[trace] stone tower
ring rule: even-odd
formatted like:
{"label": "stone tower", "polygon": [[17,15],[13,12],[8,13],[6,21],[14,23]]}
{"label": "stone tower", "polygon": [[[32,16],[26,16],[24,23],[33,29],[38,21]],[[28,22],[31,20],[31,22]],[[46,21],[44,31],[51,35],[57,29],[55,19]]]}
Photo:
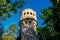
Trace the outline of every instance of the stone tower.
{"label": "stone tower", "polygon": [[35,11],[29,8],[28,9],[24,9],[21,13],[20,21],[20,25],[22,29],[21,34],[21,40],[36,40],[36,28],[37,24],[36,13]]}

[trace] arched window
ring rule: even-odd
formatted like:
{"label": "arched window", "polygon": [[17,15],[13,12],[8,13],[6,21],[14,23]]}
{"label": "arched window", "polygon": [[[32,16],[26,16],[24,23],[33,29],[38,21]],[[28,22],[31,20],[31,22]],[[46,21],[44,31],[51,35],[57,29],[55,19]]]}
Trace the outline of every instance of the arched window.
{"label": "arched window", "polygon": [[27,24],[27,21],[24,22]]}
{"label": "arched window", "polygon": [[26,14],[25,12],[24,15]]}
{"label": "arched window", "polygon": [[29,12],[26,13],[29,14]]}
{"label": "arched window", "polygon": [[29,13],[32,15],[32,12]]}
{"label": "arched window", "polygon": [[23,22],[20,24],[24,25]]}
{"label": "arched window", "polygon": [[32,21],[29,21],[29,23],[30,25]]}

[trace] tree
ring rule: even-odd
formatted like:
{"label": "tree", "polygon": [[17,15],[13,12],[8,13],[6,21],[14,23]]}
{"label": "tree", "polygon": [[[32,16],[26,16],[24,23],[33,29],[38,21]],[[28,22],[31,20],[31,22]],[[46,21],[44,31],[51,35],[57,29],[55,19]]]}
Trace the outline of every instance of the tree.
{"label": "tree", "polygon": [[19,34],[16,40],[21,40],[21,28],[18,32]]}
{"label": "tree", "polygon": [[37,27],[36,30],[36,37],[38,40],[42,40],[42,36],[40,36],[42,32],[42,28],[41,27]]}
{"label": "tree", "polygon": [[2,40],[1,36],[2,36],[4,32],[4,28],[2,27],[0,27],[0,40]]}
{"label": "tree", "polygon": [[[44,34],[44,38],[43,36],[42,40],[60,40],[60,30],[59,32],[60,28],[60,24],[59,26],[60,22],[59,19],[60,21],[60,0],[50,0],[51,4],[52,2],[52,7],[50,7],[42,9],[42,13],[43,13],[41,17],[42,18],[44,19],[44,24],[43,22],[44,26],[42,30]],[[41,34],[41,32],[39,33]],[[43,35],[39,35],[41,36]]]}
{"label": "tree", "polygon": [[18,31],[18,28],[16,24],[14,23],[12,24],[11,24],[9,28],[6,30],[2,36],[2,40],[16,40],[18,33],[17,35]]}
{"label": "tree", "polygon": [[11,3],[11,0],[7,1],[9,0],[0,0],[0,16],[2,20],[0,20],[0,22],[6,19],[6,17],[8,17],[12,16],[12,13],[9,12],[14,11],[16,13],[17,12],[17,8],[22,8],[24,4],[24,1],[22,0],[16,0],[16,2]]}
{"label": "tree", "polygon": [[[0,27],[2,27],[3,23],[3,21],[7,20],[5,19],[10,17],[17,12],[17,8],[20,8],[21,9],[25,3],[25,1],[21,0],[15,0],[15,2],[11,3],[11,0],[0,0]],[[15,13],[10,13],[13,11]],[[0,39],[1,37],[3,35],[0,35]],[[2,32],[1,28],[0,31],[1,32]],[[3,27],[4,27],[4,26],[3,25]],[[0,32],[0,34],[1,34],[1,33]]]}

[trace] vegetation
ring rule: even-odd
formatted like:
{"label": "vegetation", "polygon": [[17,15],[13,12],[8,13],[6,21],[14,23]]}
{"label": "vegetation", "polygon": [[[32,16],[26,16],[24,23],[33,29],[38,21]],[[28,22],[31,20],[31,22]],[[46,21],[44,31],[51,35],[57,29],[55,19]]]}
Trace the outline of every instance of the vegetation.
{"label": "vegetation", "polygon": [[[60,31],[59,30],[60,30],[60,21],[59,21],[60,20],[60,0],[50,0],[51,3],[52,3],[52,7],[44,8],[44,9],[42,9],[42,12],[43,13],[42,15],[41,18],[43,18],[44,19],[44,22],[43,25],[45,26],[43,28],[39,28],[39,30],[36,32],[40,34],[38,35],[38,40],[60,40]],[[42,32],[40,32],[39,30],[42,29]],[[37,29],[38,29],[38,28]],[[39,32],[38,31],[39,31]],[[42,33],[43,32],[43,33]]]}
{"label": "vegetation", "polygon": [[[44,27],[43,28],[39,27],[37,27],[36,32],[37,37],[35,37],[39,40],[60,40],[60,0],[50,0],[51,4],[52,2],[52,7],[50,7],[42,9],[42,13],[44,13],[39,17],[43,19],[44,19],[44,24],[43,22]],[[20,32],[22,31],[18,30],[17,25],[14,23],[9,26],[5,31],[4,26],[2,23],[3,23],[4,20],[5,22],[6,18],[8,18],[12,16],[13,14],[17,13],[17,8],[22,8],[25,2],[22,0],[15,0],[15,2],[11,3],[11,0],[0,0],[0,40],[21,40],[21,36]],[[13,12],[13,13],[10,12],[14,11]],[[18,33],[19,33],[19,34],[18,35]]]}
{"label": "vegetation", "polygon": [[[11,3],[11,0],[8,1],[8,0],[0,0],[0,17],[2,17],[1,19],[2,19],[2,20],[0,20],[0,23],[3,19],[6,19],[6,17],[9,17],[12,16],[12,13],[10,13],[11,11],[17,12],[17,8],[22,8],[24,4],[23,0],[17,0],[16,2]],[[3,17],[5,17],[3,18]]]}
{"label": "vegetation", "polygon": [[[15,2],[10,2],[13,0],[0,0],[0,40],[16,40],[18,36],[16,35],[18,35],[17,30],[18,29],[15,23],[11,24],[9,28],[8,26],[8,29],[5,30],[4,28],[4,24],[3,23],[6,19],[7,18],[12,17],[10,16],[14,16],[12,15],[17,13],[17,8],[21,9],[25,3],[25,1],[23,0],[15,0]],[[13,13],[10,12],[14,11],[13,12]]]}
{"label": "vegetation", "polygon": [[16,40],[17,36],[17,33],[18,29],[16,24],[14,23],[12,24],[11,24],[9,28],[4,32],[2,36],[2,40]]}

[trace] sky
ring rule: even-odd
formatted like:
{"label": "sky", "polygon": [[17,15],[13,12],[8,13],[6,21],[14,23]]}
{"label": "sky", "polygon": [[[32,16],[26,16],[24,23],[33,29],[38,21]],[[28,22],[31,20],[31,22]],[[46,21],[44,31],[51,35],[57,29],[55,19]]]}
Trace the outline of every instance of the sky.
{"label": "sky", "polygon": [[[37,18],[38,24],[38,26],[43,26],[41,24],[43,23],[43,19],[39,18],[39,16],[37,16],[42,14],[41,9],[43,8],[47,8],[48,6],[52,6],[52,5],[49,0],[30,0],[28,4],[27,2],[23,7],[22,9],[17,9],[17,14],[16,14],[11,17],[6,19],[6,21],[4,21],[5,27],[3,28],[8,28],[11,24],[16,23],[19,28],[20,15],[20,13],[23,9],[27,8],[30,8],[36,11]],[[14,2],[14,0],[11,1]],[[12,11],[11,13],[13,13]]]}

